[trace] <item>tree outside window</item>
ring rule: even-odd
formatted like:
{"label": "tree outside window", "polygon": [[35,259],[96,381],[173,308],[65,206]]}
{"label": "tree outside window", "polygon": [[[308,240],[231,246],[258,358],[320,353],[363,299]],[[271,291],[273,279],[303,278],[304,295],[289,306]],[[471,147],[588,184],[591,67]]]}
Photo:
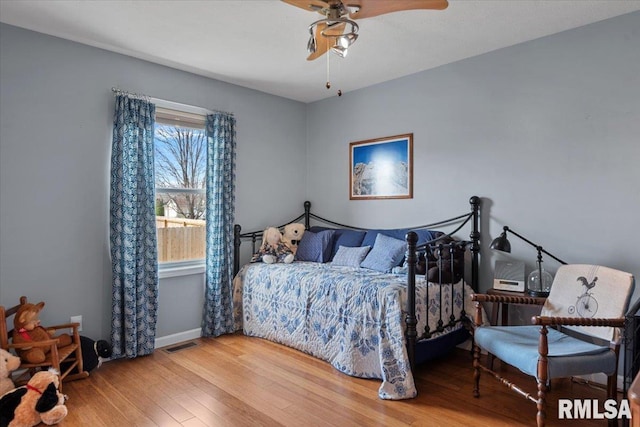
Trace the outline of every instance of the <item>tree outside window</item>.
{"label": "tree outside window", "polygon": [[205,254],[206,160],[206,138],[204,129],[173,124],[163,123],[161,119],[157,119],[154,137],[155,151],[156,213],[157,218],[159,262],[176,262],[203,259]]}

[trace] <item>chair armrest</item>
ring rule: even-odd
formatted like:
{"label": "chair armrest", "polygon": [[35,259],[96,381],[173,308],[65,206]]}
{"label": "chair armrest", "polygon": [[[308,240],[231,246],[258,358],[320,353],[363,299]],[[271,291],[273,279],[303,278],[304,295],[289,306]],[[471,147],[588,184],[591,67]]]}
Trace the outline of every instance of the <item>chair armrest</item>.
{"label": "chair armrest", "polygon": [[64,329],[69,329],[78,328],[80,325],[80,323],[75,322],[73,323],[69,323],[51,326],[49,326],[43,327],[47,330],[51,330],[51,329],[55,330]]}
{"label": "chair armrest", "polygon": [[8,344],[8,348],[20,349],[24,348],[41,347],[47,347],[56,346],[59,340],[57,339],[50,339],[46,340],[29,342],[21,343],[12,343]]}
{"label": "chair armrest", "polygon": [[570,317],[533,316],[531,319],[533,325],[550,326],[593,326],[616,327],[621,328],[625,326],[625,318],[592,318]]}
{"label": "chair armrest", "polygon": [[486,294],[472,294],[472,301],[485,302],[498,303],[515,304],[538,305],[543,305],[545,301],[538,298],[531,297],[513,296],[490,295]]}

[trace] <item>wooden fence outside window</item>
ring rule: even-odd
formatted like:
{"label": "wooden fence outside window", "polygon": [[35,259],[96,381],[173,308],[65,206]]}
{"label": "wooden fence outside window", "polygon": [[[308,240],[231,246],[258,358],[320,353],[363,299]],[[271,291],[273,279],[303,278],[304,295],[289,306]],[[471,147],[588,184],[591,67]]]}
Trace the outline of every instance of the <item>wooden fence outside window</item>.
{"label": "wooden fence outside window", "polygon": [[172,262],[201,259],[205,259],[205,253],[206,221],[181,218],[170,218],[161,216],[157,216],[158,262]]}

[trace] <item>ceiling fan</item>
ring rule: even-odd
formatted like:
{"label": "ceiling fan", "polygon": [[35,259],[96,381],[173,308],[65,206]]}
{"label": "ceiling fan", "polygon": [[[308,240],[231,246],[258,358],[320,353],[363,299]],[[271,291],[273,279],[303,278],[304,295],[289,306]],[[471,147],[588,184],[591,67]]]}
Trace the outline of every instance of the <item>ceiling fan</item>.
{"label": "ceiling fan", "polygon": [[314,0],[281,0],[286,3],[310,11],[317,12],[325,17],[312,23],[309,27],[310,38],[307,47],[309,53],[308,60],[314,60],[330,50],[342,57],[346,56],[348,47],[352,45],[358,37],[359,26],[354,20],[367,18],[398,11],[418,9],[434,9],[441,10],[447,8],[448,0]]}

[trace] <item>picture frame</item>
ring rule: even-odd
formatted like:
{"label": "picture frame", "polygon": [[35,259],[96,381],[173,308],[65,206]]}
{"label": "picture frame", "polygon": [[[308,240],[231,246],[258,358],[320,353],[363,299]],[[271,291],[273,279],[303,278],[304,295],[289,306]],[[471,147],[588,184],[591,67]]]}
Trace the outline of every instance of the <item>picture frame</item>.
{"label": "picture frame", "polygon": [[349,177],[349,188],[350,200],[393,199],[413,199],[413,133],[404,134],[374,139],[352,142],[350,144]]}

